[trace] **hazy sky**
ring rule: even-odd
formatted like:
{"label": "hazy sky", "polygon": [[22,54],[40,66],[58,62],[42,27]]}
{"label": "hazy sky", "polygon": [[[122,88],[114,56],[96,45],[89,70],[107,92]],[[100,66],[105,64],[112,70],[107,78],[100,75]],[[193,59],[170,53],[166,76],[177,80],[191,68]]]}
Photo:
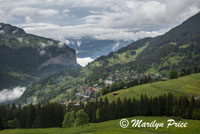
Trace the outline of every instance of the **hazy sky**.
{"label": "hazy sky", "polygon": [[64,40],[66,36],[67,37],[79,37],[87,35],[100,39],[115,39],[136,40],[148,36],[154,36],[162,34],[171,28],[179,24],[184,20],[200,11],[200,0],[0,0],[0,22],[9,23],[24,28],[26,32],[35,34],[60,40]]}

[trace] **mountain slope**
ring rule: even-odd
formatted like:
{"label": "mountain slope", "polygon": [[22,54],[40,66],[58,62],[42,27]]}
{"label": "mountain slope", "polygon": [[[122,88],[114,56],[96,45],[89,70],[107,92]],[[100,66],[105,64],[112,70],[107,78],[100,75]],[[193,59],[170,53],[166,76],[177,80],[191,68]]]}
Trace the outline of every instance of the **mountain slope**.
{"label": "mountain slope", "polygon": [[[134,73],[130,75],[136,75],[137,73],[141,73],[148,72],[152,71],[156,73],[161,73],[165,77],[170,69],[180,69],[184,67],[186,68],[200,64],[200,13],[199,13],[184,22],[180,25],[174,28],[165,34],[154,38],[146,38],[135,42],[131,44],[126,47],[119,49],[117,52],[111,53],[108,55],[97,58],[94,62],[87,66],[87,68],[93,68],[93,75],[90,76],[89,79],[92,80],[96,79],[96,81],[113,73],[116,71],[120,71],[122,73],[129,71]],[[98,78],[96,77],[104,72],[112,72]]]}
{"label": "mountain slope", "polygon": [[28,85],[32,81],[34,81],[38,79],[43,78],[48,76],[73,67],[80,67],[76,62],[76,56],[75,51],[64,44],[59,44],[59,42],[54,40],[28,34],[24,30],[11,25],[7,24],[0,23],[0,81],[0,90],[7,88],[12,88],[16,86],[24,86]]}
{"label": "mountain slope", "polygon": [[[55,77],[51,77],[42,83],[40,81],[37,85],[32,85],[24,94],[21,99],[21,102],[26,102],[28,98],[33,97],[40,98],[41,96],[37,92],[32,90],[39,88],[43,98],[47,102],[53,99],[49,91],[47,94],[45,89],[48,89],[52,87],[56,87],[56,89],[62,89],[64,90],[59,90],[59,94],[55,94],[58,96],[52,96],[56,98],[55,100],[69,100],[72,98],[67,94],[74,94],[86,91],[85,92],[86,94],[91,91],[94,85],[100,85],[105,83],[105,80],[119,81],[123,81],[128,82],[130,77],[136,77],[140,74],[151,72],[157,73],[165,77],[168,75],[169,70],[174,69],[179,71],[184,68],[190,68],[200,64],[200,13],[199,13],[184,22],[180,25],[174,28],[165,34],[154,38],[146,38],[132,43],[126,47],[122,48],[115,52],[112,52],[106,56],[102,56],[98,58],[94,61],[85,67],[81,69],[79,75],[74,77],[70,77],[71,80],[67,79],[63,76],[59,75]],[[62,85],[68,85],[64,89]]]}

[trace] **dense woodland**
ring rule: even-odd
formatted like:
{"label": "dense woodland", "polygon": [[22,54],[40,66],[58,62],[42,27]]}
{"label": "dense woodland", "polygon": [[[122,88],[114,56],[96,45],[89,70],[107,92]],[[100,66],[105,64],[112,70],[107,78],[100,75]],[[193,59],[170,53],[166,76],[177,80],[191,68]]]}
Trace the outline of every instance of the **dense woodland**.
{"label": "dense woodland", "polygon": [[[0,108],[0,113],[1,129],[4,128],[38,128],[54,127],[58,127],[62,126],[62,123],[64,115],[66,111],[64,106],[59,104],[47,104],[43,106],[39,105],[33,105],[31,104],[22,108],[21,105],[17,105],[13,104],[11,105],[6,105],[8,106],[2,105]],[[18,124],[17,122],[18,125],[15,124],[14,127],[10,126],[8,122],[13,120],[17,120]]]}
{"label": "dense woodland", "polygon": [[85,106],[85,110],[88,114],[90,119],[90,122],[99,122],[127,117],[140,116],[169,116],[180,117],[190,119],[200,119],[200,100],[195,100],[193,96],[190,100],[186,97],[182,97],[178,98],[174,97],[170,92],[168,95],[164,94],[164,95],[152,98],[153,97],[148,97],[145,95],[141,95],[140,100],[138,100],[134,98],[128,98],[130,99],[125,98],[122,100],[118,98],[116,102],[114,101],[110,103],[109,103],[107,98],[106,97],[103,101],[101,98],[99,102],[90,102]]}
{"label": "dense woodland", "polygon": [[134,98],[125,98],[122,100],[118,98],[117,101],[109,102],[107,98],[94,101],[88,101],[87,104],[80,104],[79,106],[75,106],[72,104],[67,107],[63,105],[56,103],[52,103],[46,104],[42,106],[40,104],[36,105],[30,105],[22,107],[19,105],[11,104],[13,105],[0,105],[0,129],[11,128],[38,128],[57,127],[61,127],[64,119],[64,115],[68,112],[74,111],[76,112],[83,108],[89,117],[89,122],[100,122],[109,120],[118,119],[125,117],[142,116],[172,116],[185,118],[190,119],[200,119],[200,100],[195,100],[194,97],[190,98],[186,97],[182,97],[176,98],[170,92],[168,95],[164,94],[164,95],[152,98],[145,95],[141,95],[140,99],[138,100]]}

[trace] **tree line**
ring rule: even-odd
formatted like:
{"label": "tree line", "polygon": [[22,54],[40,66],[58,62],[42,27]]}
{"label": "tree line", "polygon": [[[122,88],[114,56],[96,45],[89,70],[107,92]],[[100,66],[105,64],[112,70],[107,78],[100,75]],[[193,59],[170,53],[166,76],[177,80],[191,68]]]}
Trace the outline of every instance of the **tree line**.
{"label": "tree line", "polygon": [[170,93],[155,97],[149,97],[145,95],[141,95],[140,99],[130,98],[127,99],[126,96],[122,101],[119,97],[116,101],[109,102],[106,96],[104,99],[100,98],[99,100],[90,100],[85,104],[81,103],[77,106],[70,104],[67,106],[56,103],[49,103],[42,106],[40,104],[36,105],[31,104],[27,106],[21,107],[21,105],[14,105],[16,104],[8,105],[0,105],[0,129],[13,128],[38,128],[59,127],[63,127],[82,126],[89,123],[87,122],[94,122],[92,123],[105,121],[127,117],[140,116],[172,116],[190,119],[200,119],[200,100],[193,97],[192,98],[184,97],[175,97]]}
{"label": "tree line", "polygon": [[57,127],[61,127],[64,116],[64,115],[66,112],[65,106],[57,103],[50,103],[42,106],[40,104],[36,105],[33,105],[31,104],[27,106],[22,107],[21,105],[14,105],[16,104],[8,105],[1,105],[0,108],[0,129],[11,128],[38,128]]}
{"label": "tree line", "polygon": [[175,70],[170,70],[168,78],[169,76],[169,79],[175,79],[176,78],[185,76],[190,75],[194,73],[200,73],[200,66],[194,65],[196,66],[186,68],[186,67],[181,68],[179,71]]}
{"label": "tree line", "polygon": [[109,103],[109,102],[106,96],[104,100],[102,98],[98,101],[89,101],[85,107],[84,109],[85,111],[89,116],[90,122],[100,122],[127,117],[140,116],[172,116],[185,118],[190,119],[200,119],[200,100],[196,99],[193,96],[191,99],[187,97],[181,97],[177,98],[172,95],[174,94],[169,93],[156,97],[149,97],[145,95],[141,95],[140,99],[138,100],[134,98],[129,98],[127,99],[126,97],[122,100],[119,98],[115,101]]}

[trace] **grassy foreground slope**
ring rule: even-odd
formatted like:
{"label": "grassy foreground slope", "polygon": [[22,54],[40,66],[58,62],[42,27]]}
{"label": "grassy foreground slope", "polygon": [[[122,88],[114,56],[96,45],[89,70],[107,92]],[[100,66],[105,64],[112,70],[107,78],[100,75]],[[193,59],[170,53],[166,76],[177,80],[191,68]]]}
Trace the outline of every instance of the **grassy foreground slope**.
{"label": "grassy foreground slope", "polygon": [[[89,125],[91,126],[80,127],[66,128],[57,128],[37,129],[12,129],[0,131],[1,134],[48,134],[151,134],[155,133],[170,134],[199,134],[200,130],[199,124],[200,126],[200,121],[198,120],[187,120],[183,119],[182,122],[186,122],[188,123],[188,127],[186,128],[176,128],[173,126],[168,129],[167,128],[167,120],[171,118],[169,117],[132,117],[130,118],[126,118],[128,119],[130,123],[128,128],[121,128],[119,125],[119,121],[121,120],[116,120],[99,123],[94,123]],[[164,123],[164,127],[162,128],[158,128],[157,130],[154,128],[132,128],[131,120],[133,120],[134,119],[141,119],[146,122],[150,122],[155,120],[159,123]]]}
{"label": "grassy foreground slope", "polygon": [[170,92],[174,94],[176,96],[189,96],[187,97],[196,96],[194,97],[200,96],[200,73],[196,74],[194,74],[176,79],[165,81],[156,82],[137,86],[126,89],[124,89],[117,91],[119,94],[115,96],[112,96],[112,93],[107,94],[102,97],[103,99],[106,95],[108,97],[109,101],[111,101],[116,100],[119,96],[122,100],[124,97],[128,98],[132,97],[136,98],[136,99],[140,97],[141,94],[147,94],[145,95],[154,97],[157,96],[165,94],[163,93],[168,93]]}

